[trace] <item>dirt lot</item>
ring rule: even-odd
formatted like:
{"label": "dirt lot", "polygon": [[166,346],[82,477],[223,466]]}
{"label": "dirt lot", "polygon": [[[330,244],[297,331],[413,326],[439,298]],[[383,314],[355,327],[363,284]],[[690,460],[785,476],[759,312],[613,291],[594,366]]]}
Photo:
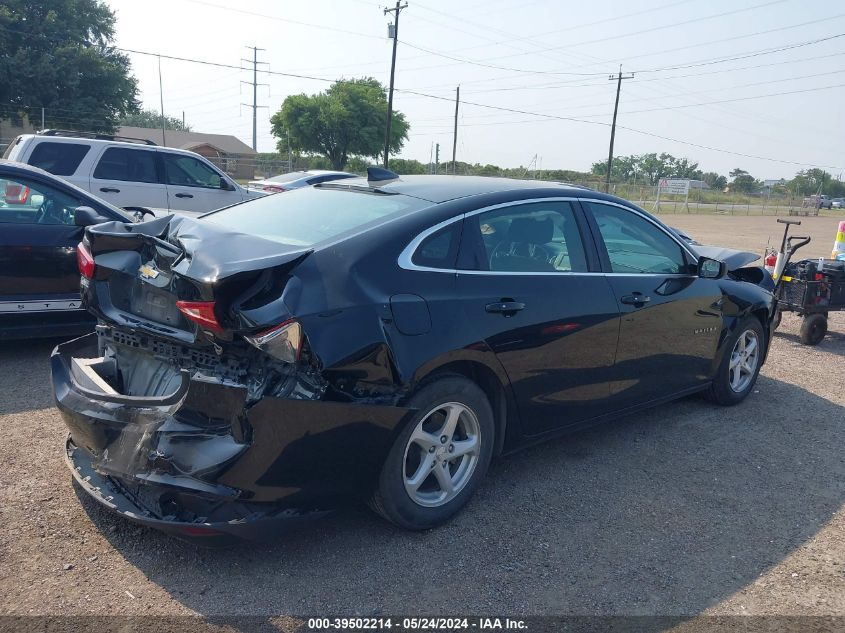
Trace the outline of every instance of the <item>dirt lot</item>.
{"label": "dirt lot", "polygon": [[[716,614],[845,615],[845,414],[845,312],[832,318],[830,335],[815,349],[798,344],[798,318],[786,315],[754,393],[741,406],[723,410],[694,397],[525,451],[496,462],[475,499],[451,525],[425,533],[408,533],[391,527],[364,509],[337,515],[267,544],[253,544],[222,551],[199,549],[113,517],[76,493],[60,454],[65,431],[52,402],[47,380],[51,341],[0,345],[0,614],[83,615],[89,614],[160,615],[199,614],[212,621],[218,616],[434,613],[681,615]],[[774,224],[773,218],[730,218],[678,216],[669,222],[711,242],[758,248],[756,226]],[[814,218],[807,223],[826,250],[832,245],[834,221]]]}
{"label": "dirt lot", "polygon": [[[771,216],[752,216],[704,215],[663,213],[658,216],[661,220],[669,225],[683,230],[702,244],[709,244],[747,250],[762,254],[767,243],[779,248],[785,226],[776,222],[776,218]],[[845,220],[845,213],[838,217],[812,217],[790,218],[800,220],[802,225],[790,227],[790,235],[811,236],[812,242],[798,252],[797,258],[807,258],[830,257],[836,236],[838,224],[841,220]]]}

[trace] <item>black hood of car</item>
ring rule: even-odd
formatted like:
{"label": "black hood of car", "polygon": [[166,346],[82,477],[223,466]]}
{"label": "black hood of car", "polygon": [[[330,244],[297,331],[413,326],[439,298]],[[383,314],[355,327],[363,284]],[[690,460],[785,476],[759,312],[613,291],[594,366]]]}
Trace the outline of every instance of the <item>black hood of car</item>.
{"label": "black hood of car", "polygon": [[713,246],[693,245],[695,252],[702,256],[724,262],[726,264],[729,271],[737,270],[759,259],[760,255],[752,252],[736,250],[722,247]]}

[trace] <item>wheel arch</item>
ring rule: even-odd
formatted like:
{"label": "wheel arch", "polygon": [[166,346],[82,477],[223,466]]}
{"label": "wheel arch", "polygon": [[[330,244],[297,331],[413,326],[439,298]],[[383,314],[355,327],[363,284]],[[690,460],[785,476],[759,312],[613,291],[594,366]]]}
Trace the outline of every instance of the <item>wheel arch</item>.
{"label": "wheel arch", "polygon": [[497,359],[488,357],[492,350],[478,355],[441,358],[431,361],[419,369],[414,378],[414,388],[409,392],[408,398],[421,387],[444,375],[456,375],[466,378],[480,387],[487,397],[493,410],[496,433],[496,440],[494,448],[494,455],[499,455],[510,442],[519,427],[515,422],[517,418],[517,410],[508,378]]}

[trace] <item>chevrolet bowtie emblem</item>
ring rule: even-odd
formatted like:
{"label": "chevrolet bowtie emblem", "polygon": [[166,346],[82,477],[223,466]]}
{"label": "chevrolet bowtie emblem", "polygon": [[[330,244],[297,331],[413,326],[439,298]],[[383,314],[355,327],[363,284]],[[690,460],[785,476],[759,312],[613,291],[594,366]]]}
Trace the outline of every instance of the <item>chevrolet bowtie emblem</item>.
{"label": "chevrolet bowtie emblem", "polygon": [[147,264],[143,264],[138,270],[141,277],[145,279],[155,279],[160,274],[158,270]]}

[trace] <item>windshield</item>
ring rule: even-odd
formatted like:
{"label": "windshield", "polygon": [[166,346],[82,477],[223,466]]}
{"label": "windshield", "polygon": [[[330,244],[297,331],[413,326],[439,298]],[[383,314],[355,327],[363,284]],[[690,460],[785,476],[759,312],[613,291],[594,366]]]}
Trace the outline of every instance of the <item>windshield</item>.
{"label": "windshield", "polygon": [[414,210],[428,206],[430,202],[407,196],[395,194],[383,194],[364,191],[329,189],[307,187],[276,195],[258,198],[205,215],[203,219],[239,232],[252,234],[290,245],[309,246],[335,238],[353,231],[367,228]]}

